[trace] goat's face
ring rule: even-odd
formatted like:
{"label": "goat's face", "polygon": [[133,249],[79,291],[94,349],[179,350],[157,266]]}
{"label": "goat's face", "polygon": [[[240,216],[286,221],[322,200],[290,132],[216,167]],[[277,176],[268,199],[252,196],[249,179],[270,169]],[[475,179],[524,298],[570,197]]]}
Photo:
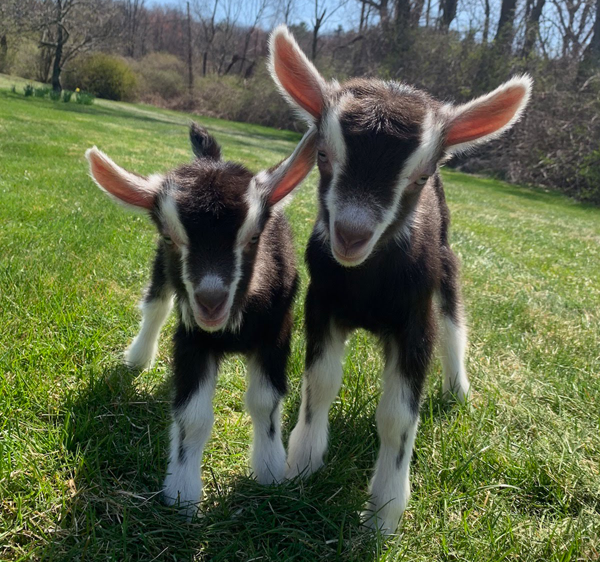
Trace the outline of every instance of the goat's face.
{"label": "goat's face", "polygon": [[529,98],[532,81],[527,77],[515,78],[489,94],[462,106],[443,104],[434,100],[423,92],[402,84],[377,80],[355,79],[343,84],[327,83],[304,55],[286,28],[282,26],[275,30],[271,38],[270,66],[272,75],[283,94],[308,122],[318,127],[318,164],[321,176],[320,191],[321,212],[317,226],[323,238],[329,242],[333,256],[343,266],[356,266],[367,260],[380,241],[395,235],[403,235],[422,188],[444,158],[495,137],[517,121]]}
{"label": "goat's face", "polygon": [[221,161],[219,145],[203,130],[193,124],[190,134],[193,148],[197,158],[192,164],[181,166],[163,176],[139,177],[124,170],[95,148],[87,152],[92,176],[99,186],[122,202],[146,209],[156,223],[163,240],[168,260],[176,272],[174,281],[184,288],[187,299],[182,305],[183,320],[189,325],[194,322],[205,331],[221,331],[230,323],[250,281],[262,232],[274,206],[298,185],[314,165],[315,153],[315,130],[309,131],[292,155],[277,166],[255,176],[242,165]]}

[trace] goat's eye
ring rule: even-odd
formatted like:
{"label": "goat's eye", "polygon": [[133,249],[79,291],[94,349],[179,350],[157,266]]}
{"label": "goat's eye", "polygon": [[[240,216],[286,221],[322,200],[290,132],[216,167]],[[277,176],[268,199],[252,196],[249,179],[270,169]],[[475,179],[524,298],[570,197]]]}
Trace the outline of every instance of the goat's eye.
{"label": "goat's eye", "polygon": [[253,235],[249,242],[251,244],[256,244],[259,240],[260,234],[258,233],[254,235]]}
{"label": "goat's eye", "polygon": [[416,184],[421,186],[425,184],[429,178],[429,176],[425,175],[421,175],[415,182]]}
{"label": "goat's eye", "polygon": [[328,162],[328,158],[326,153],[323,151],[318,151],[318,158],[319,162],[326,163]]}
{"label": "goat's eye", "polygon": [[173,245],[174,243],[171,237],[166,235],[162,237],[164,241],[167,245]]}

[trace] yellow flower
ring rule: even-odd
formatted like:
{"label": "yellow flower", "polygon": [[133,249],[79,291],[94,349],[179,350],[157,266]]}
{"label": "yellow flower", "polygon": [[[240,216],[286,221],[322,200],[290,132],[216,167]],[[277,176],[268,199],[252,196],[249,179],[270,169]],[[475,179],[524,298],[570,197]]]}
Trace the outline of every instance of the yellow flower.
{"label": "yellow flower", "polygon": [[76,88],[75,92],[76,91],[78,94],[80,92],[80,88]]}

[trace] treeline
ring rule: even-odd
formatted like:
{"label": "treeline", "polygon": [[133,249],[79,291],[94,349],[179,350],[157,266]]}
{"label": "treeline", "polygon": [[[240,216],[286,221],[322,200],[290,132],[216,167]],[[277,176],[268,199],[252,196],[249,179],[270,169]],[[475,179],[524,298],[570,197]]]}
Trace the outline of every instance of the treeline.
{"label": "treeline", "polygon": [[82,87],[107,98],[138,100],[215,116],[285,128],[302,128],[276,91],[265,69],[269,30],[278,22],[288,23],[302,47],[325,75],[342,79],[360,74],[404,81],[426,89],[439,98],[462,101],[488,91],[516,73],[528,72],[535,78],[534,100],[524,120],[507,136],[455,165],[470,171],[492,174],[512,181],[547,186],[582,200],[600,203],[600,0],[312,0],[309,8],[298,0],[192,0],[178,5],[150,6],[143,0],[0,0],[0,72],[12,73],[51,84],[54,89]]}

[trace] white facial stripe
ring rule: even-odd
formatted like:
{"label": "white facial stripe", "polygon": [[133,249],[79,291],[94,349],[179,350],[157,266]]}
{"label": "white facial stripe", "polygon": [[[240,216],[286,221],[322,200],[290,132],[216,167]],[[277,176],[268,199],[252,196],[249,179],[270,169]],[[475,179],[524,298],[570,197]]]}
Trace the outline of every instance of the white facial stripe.
{"label": "white facial stripe", "polygon": [[[185,246],[189,244],[188,236],[180,220],[177,208],[177,205],[172,195],[169,192],[161,202],[160,212],[161,216],[177,240],[179,244]],[[169,184],[168,188],[169,190],[174,189],[173,184]]]}
{"label": "white facial stripe", "polygon": [[[335,214],[338,202],[337,191],[337,185],[341,174],[346,165],[347,151],[340,121],[340,107],[339,105],[329,111],[323,127],[323,133],[328,147],[334,151],[334,156],[331,160],[332,170],[332,176],[327,194],[325,203],[330,216],[330,230],[335,222]],[[344,96],[341,101],[342,101],[348,96]]]}
{"label": "white facial stripe", "polygon": [[442,124],[436,121],[432,111],[428,110],[421,129],[421,139],[418,147],[408,159],[400,172],[398,180],[394,189],[394,195],[392,203],[385,211],[383,219],[377,226],[373,240],[373,246],[380,237],[395,219],[398,211],[400,199],[405,189],[410,182],[412,175],[422,167],[427,166],[435,156],[438,149],[441,138]]}

